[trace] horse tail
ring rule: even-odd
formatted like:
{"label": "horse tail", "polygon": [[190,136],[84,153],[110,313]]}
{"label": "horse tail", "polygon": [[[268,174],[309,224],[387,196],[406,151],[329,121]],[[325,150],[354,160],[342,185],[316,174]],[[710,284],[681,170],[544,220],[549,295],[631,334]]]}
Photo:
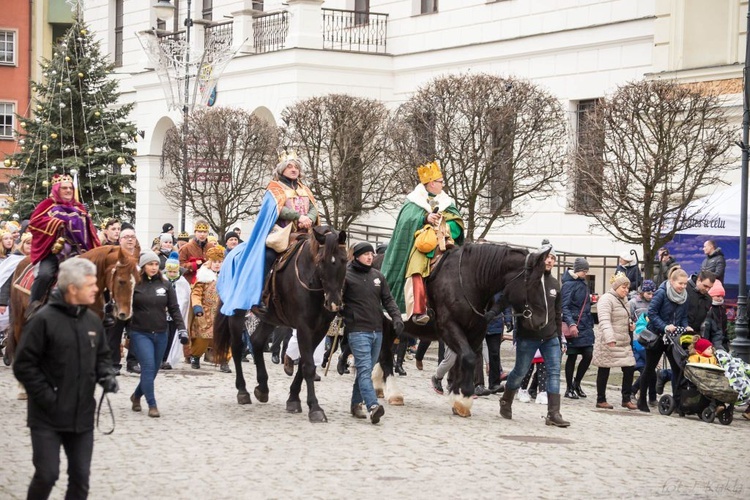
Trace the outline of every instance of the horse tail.
{"label": "horse tail", "polygon": [[212,348],[214,352],[215,359],[226,359],[231,347],[231,334],[229,326],[229,318],[230,317],[220,312],[221,304],[220,302],[213,324],[213,344]]}

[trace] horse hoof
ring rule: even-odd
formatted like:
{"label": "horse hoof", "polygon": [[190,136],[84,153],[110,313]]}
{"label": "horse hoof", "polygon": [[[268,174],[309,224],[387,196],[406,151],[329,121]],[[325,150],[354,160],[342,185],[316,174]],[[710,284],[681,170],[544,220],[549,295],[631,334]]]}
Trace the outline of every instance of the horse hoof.
{"label": "horse hoof", "polygon": [[384,398],[384,391],[381,387],[380,389],[376,389],[376,397],[379,398]]}
{"label": "horse hoof", "polygon": [[310,411],[309,416],[309,421],[312,423],[322,423],[327,422],[327,418],[323,410],[316,410],[314,411]]}
{"label": "horse hoof", "polygon": [[262,403],[267,403],[268,401],[268,396],[269,396],[268,392],[262,392],[257,386],[254,390],[254,394],[257,400]]}
{"label": "horse hoof", "polygon": [[471,416],[471,412],[470,409],[464,406],[457,401],[453,403],[452,408],[453,414],[462,417],[466,418]]}
{"label": "horse hoof", "polygon": [[237,395],[237,400],[238,404],[244,405],[248,404],[252,404],[251,398],[249,393],[246,391],[239,391]]}
{"label": "horse hoof", "polygon": [[299,401],[288,401],[286,405],[286,408],[287,412],[294,413],[301,413],[302,411],[301,402]]}
{"label": "horse hoof", "polygon": [[392,396],[388,398],[388,404],[394,406],[404,406],[404,400],[403,396]]}

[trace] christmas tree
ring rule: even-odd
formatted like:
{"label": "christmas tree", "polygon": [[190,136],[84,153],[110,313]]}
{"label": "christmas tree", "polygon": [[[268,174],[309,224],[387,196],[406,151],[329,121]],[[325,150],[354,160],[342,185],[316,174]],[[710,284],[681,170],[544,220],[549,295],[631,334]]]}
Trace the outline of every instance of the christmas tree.
{"label": "christmas tree", "polygon": [[10,210],[27,219],[37,204],[50,194],[52,175],[66,173],[75,178],[79,200],[87,206],[95,222],[100,222],[112,216],[127,220],[132,219],[135,207],[135,193],[133,187],[135,168],[134,157],[135,125],[128,120],[133,104],[118,105],[118,82],[108,77],[114,66],[101,53],[99,43],[85,25],[79,8],[76,22],[54,48],[52,60],[42,60],[43,82],[31,82],[36,96],[32,104],[33,119],[18,117],[21,129],[19,136],[19,151],[5,160],[6,164],[17,165],[23,172],[10,183],[15,202]]}

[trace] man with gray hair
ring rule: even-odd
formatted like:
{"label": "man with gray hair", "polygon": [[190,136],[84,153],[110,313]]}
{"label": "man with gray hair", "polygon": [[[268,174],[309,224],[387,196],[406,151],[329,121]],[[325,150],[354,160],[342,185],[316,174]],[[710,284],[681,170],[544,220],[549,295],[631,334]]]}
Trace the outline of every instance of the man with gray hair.
{"label": "man with gray hair", "polygon": [[58,276],[58,286],[50,294],[49,301],[36,312],[25,324],[13,367],[15,376],[24,386],[28,394],[28,414],[27,421],[30,431],[35,472],[28,490],[28,498],[47,499],[59,476],[60,446],[64,448],[68,462],[68,485],[66,498],[86,498],[88,494],[90,470],[93,448],[93,435],[95,406],[94,392],[97,381],[106,392],[117,392],[118,384],[111,363],[101,321],[87,306],[94,303],[98,289],[95,264],[81,258],[72,258],[61,263]]}

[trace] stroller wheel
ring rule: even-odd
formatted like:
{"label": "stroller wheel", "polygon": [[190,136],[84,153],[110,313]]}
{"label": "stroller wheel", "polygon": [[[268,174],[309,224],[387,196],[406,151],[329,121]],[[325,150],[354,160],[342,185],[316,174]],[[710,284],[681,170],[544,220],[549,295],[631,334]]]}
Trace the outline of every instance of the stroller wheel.
{"label": "stroller wheel", "polygon": [[704,422],[708,423],[712,423],[714,421],[716,414],[715,416],[715,411],[710,408],[711,407],[707,407],[701,412],[700,417]]}
{"label": "stroller wheel", "polygon": [[733,422],[733,417],[734,405],[732,404],[727,407],[718,417],[719,421],[722,425],[729,425]]}
{"label": "stroller wheel", "polygon": [[669,416],[674,412],[675,408],[675,402],[674,398],[670,395],[664,395],[659,399],[658,406],[659,412],[661,415],[665,415]]}

